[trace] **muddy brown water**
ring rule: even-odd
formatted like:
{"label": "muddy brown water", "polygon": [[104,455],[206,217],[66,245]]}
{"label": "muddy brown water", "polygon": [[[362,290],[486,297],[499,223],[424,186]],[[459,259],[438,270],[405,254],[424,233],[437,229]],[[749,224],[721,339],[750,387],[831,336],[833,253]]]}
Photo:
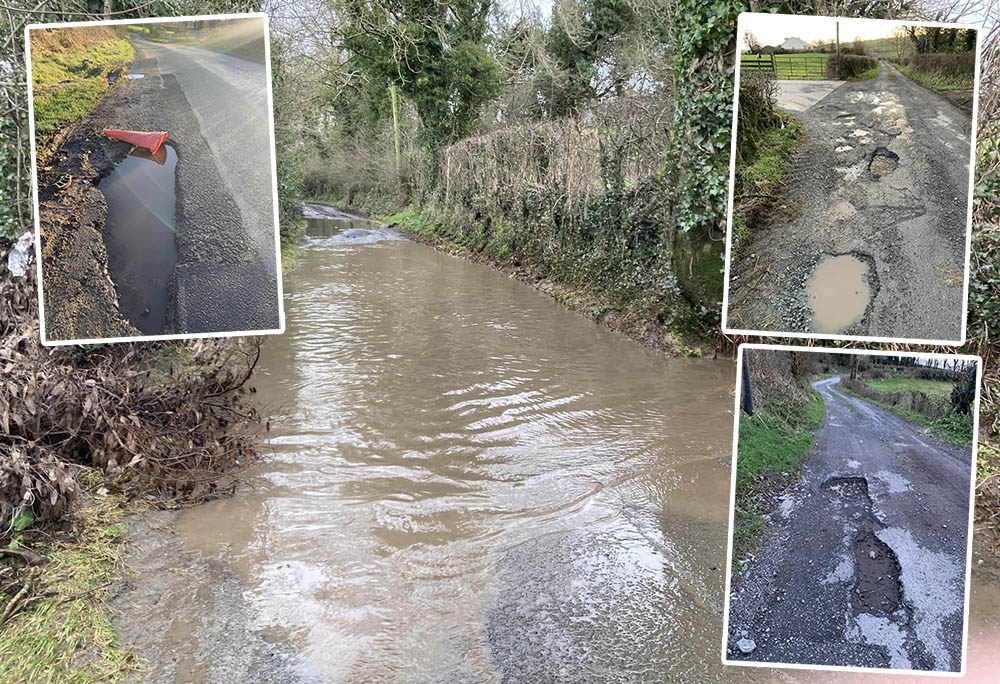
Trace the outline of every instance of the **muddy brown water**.
{"label": "muddy brown water", "polygon": [[98,186],[107,200],[107,216],[103,229],[103,237],[108,256],[109,275],[115,284],[121,313],[144,334],[163,333],[167,314],[169,281],[177,260],[175,224],[175,174],[178,157],[173,147],[166,143],[155,157],[143,148],[137,148],[117,162],[112,173],[101,180]]}
{"label": "muddy brown water", "polygon": [[811,331],[823,333],[834,333],[842,331],[861,318],[868,304],[870,297],[870,290],[867,280],[868,266],[865,262],[850,254],[825,258],[820,262],[807,284],[807,292],[808,300],[813,312]]}
{"label": "muddy brown water", "polygon": [[[268,339],[256,376],[257,395],[272,422],[264,460],[251,471],[251,482],[232,497],[183,511],[175,528],[184,546],[238,576],[253,630],[293,662],[294,677],[283,673],[266,681],[351,682],[743,682],[854,682],[858,675],[721,666],[722,593],[728,509],[734,368],[730,362],[662,358],[607,332],[528,287],[493,270],[405,241],[392,230],[349,221],[322,227],[302,251],[298,267],[285,276],[287,332]],[[969,680],[996,664],[998,585],[974,580]],[[201,614],[201,620],[173,622],[157,656],[181,663],[198,662],[199,640],[212,638],[229,617]],[[178,669],[178,681],[241,681],[218,677],[221,666],[204,663]]]}
{"label": "muddy brown water", "polygon": [[[255,378],[272,426],[266,449],[272,456],[253,471],[258,481],[233,497],[188,510],[179,524],[184,542],[236,567],[260,632],[293,650],[303,676],[325,681],[488,681],[530,663],[537,673],[580,666],[623,673],[625,680],[681,666],[688,672],[720,672],[721,568],[724,564],[733,365],[724,361],[665,359],[613,335],[500,272],[401,239],[393,231],[349,221],[315,227],[296,268],[285,276],[287,332],[268,339]],[[540,653],[520,631],[527,625],[562,634]]]}

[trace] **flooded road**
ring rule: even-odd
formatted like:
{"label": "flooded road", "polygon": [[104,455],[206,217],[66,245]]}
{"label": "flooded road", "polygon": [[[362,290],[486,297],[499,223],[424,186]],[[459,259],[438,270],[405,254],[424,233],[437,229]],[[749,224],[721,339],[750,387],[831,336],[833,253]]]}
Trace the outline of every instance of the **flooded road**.
{"label": "flooded road", "polygon": [[718,655],[731,421],[732,364],[705,360],[667,360],[613,335],[500,273],[385,234],[349,226],[338,236],[311,240],[286,282],[287,333],[269,340],[256,375],[259,393],[273,417],[269,444],[275,456],[256,471],[262,480],[253,490],[185,513],[181,532],[186,544],[223,556],[238,569],[261,630],[299,653],[301,675],[328,681],[479,681],[505,674],[516,677],[658,681],[667,667],[713,682],[721,671]]}
{"label": "flooded road", "polygon": [[[730,477],[732,362],[661,358],[571,312],[504,274],[404,240],[392,230],[348,221],[314,228],[295,270],[285,276],[287,333],[268,339],[254,382],[272,425],[263,460],[235,496],[142,523],[133,530],[129,563],[137,575],[118,601],[117,632],[147,663],[147,681],[220,682],[783,682],[812,681],[813,673],[721,666],[722,601]],[[972,627],[996,634],[992,612]]]}
{"label": "flooded road", "polygon": [[178,156],[172,145],[166,144],[159,148],[155,156],[143,148],[136,148],[117,163],[113,171],[97,185],[107,201],[107,214],[102,233],[108,256],[109,274],[116,286],[120,311],[124,317],[144,334],[158,334],[164,332],[167,310],[169,281],[177,261],[175,222],[175,173]]}

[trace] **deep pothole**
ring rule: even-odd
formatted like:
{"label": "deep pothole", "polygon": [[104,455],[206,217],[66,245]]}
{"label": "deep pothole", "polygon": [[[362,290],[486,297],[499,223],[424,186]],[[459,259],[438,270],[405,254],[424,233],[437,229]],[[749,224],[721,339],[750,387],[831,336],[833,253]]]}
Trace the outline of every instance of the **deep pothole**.
{"label": "deep pothole", "polygon": [[892,173],[898,167],[899,161],[898,155],[885,147],[879,146],[873,152],[870,158],[868,168],[872,177],[877,180]]}
{"label": "deep pothole", "polygon": [[855,581],[852,599],[855,614],[862,612],[877,616],[887,616],[893,614],[902,606],[903,591],[900,579],[901,568],[896,554],[870,530],[864,530],[855,535],[850,543],[855,569]]}

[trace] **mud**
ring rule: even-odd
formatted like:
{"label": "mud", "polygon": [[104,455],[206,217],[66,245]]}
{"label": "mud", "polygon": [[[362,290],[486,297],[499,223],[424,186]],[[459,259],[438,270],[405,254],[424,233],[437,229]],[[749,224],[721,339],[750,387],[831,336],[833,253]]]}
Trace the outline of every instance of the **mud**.
{"label": "mud", "polygon": [[[966,113],[896,72],[890,64],[874,80],[844,84],[798,115],[807,133],[789,171],[787,205],[798,208],[793,216],[777,216],[770,225],[758,227],[731,264],[727,324],[732,329],[944,340],[960,340],[965,257],[971,123]],[[862,316],[841,329],[830,330],[815,319],[805,292],[816,264],[826,255],[868,254],[870,274],[877,274],[879,284]]]}

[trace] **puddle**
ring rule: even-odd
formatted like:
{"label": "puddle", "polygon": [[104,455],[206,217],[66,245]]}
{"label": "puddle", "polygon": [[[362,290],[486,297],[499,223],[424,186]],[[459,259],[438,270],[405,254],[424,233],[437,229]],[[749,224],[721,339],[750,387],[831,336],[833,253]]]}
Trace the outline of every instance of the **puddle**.
{"label": "puddle", "polygon": [[116,286],[121,314],[144,334],[158,334],[164,331],[168,298],[168,284],[177,259],[175,236],[175,173],[177,155],[172,146],[166,144],[154,155],[144,148],[137,148],[118,162],[111,174],[101,180],[98,187],[106,197],[108,212],[103,231],[103,238],[108,253],[109,273]]}
{"label": "puddle", "polygon": [[811,331],[823,333],[833,333],[841,331],[857,321],[863,315],[870,297],[870,290],[867,280],[868,265],[852,255],[841,255],[823,260],[816,269],[807,286],[808,300],[813,312]]}

